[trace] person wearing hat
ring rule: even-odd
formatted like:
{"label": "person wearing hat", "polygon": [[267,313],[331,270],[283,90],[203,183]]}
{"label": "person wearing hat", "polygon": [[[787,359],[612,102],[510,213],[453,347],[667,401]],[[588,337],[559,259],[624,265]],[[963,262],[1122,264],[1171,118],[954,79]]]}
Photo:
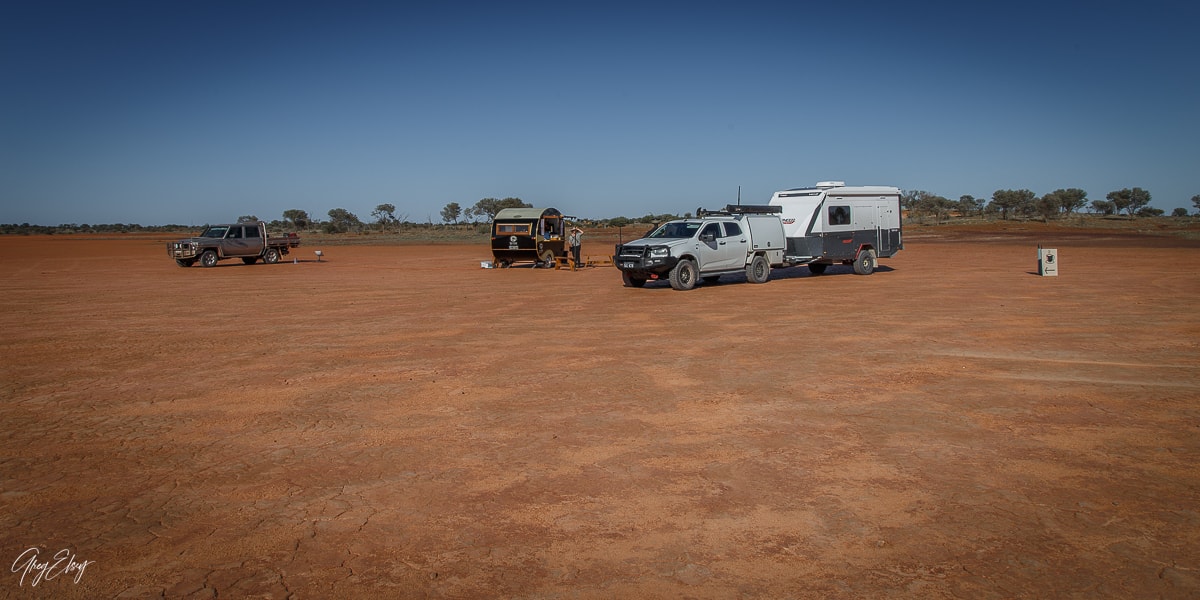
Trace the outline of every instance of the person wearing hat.
{"label": "person wearing hat", "polygon": [[580,252],[581,243],[583,232],[579,227],[576,226],[571,229],[567,240],[568,248],[571,253],[575,267],[581,267]]}

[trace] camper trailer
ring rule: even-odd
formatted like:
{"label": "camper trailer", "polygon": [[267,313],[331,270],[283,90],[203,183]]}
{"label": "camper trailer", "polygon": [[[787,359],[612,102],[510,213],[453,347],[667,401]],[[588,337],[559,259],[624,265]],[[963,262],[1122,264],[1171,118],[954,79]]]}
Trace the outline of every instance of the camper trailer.
{"label": "camper trailer", "polygon": [[842,181],[824,181],[811,188],[801,188],[777,191],[768,204],[781,207],[786,241],[784,260],[788,264],[807,265],[813,274],[821,274],[831,264],[850,264],[858,274],[869,274],[874,271],[877,258],[891,257],[902,248],[900,189],[888,186],[846,186]]}
{"label": "camper trailer", "polygon": [[498,212],[492,224],[491,244],[495,265],[500,268],[506,268],[517,262],[532,262],[534,266],[553,267],[557,257],[565,255],[564,216],[556,208],[507,208]]}

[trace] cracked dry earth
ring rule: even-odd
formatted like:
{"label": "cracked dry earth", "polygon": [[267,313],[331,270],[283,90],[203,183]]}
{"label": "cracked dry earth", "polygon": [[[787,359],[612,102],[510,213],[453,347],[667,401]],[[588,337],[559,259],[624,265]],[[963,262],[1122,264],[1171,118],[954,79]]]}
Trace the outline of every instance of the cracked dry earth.
{"label": "cracked dry earth", "polygon": [[[684,293],[663,286],[623,289],[617,271],[483,270],[487,245],[330,245],[321,263],[303,246],[295,264],[177,268],[157,237],[0,237],[0,560],[0,598],[1184,598],[1200,596],[1200,281],[1197,243],[1146,237],[945,237],[913,230],[905,250],[865,278],[839,266],[816,278],[803,269],[777,270],[765,286],[734,278]],[[1036,243],[1060,248],[1061,276],[1036,276]],[[584,253],[610,248],[591,235]],[[63,551],[69,561],[38,570]]]}

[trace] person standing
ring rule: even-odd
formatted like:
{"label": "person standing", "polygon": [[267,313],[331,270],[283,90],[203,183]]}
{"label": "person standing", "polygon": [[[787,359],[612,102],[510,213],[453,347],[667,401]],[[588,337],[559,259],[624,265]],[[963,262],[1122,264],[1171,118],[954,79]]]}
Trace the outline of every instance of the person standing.
{"label": "person standing", "polygon": [[567,241],[569,250],[572,256],[574,264],[576,268],[582,267],[580,257],[582,237],[583,233],[581,229],[577,227],[573,227]]}

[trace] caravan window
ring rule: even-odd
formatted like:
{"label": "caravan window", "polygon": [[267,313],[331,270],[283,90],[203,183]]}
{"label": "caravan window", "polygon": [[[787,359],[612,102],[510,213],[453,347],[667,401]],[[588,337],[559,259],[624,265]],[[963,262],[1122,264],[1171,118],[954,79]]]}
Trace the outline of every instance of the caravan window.
{"label": "caravan window", "polygon": [[496,226],[496,233],[504,235],[529,235],[531,227],[529,223],[498,223]]}
{"label": "caravan window", "polygon": [[840,205],[838,206],[830,206],[828,210],[828,220],[830,225],[850,225],[851,221],[850,206]]}

